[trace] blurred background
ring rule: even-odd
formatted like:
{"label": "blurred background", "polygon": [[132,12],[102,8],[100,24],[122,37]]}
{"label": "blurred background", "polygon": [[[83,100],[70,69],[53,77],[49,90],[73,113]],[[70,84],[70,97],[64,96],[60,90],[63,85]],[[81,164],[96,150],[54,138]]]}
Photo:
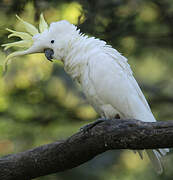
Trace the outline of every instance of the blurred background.
{"label": "blurred background", "polygon": [[[49,22],[65,19],[77,25],[83,33],[102,39],[106,41],[128,58],[135,77],[139,83],[150,105],[155,116],[159,120],[169,120],[173,119],[173,112],[172,108],[173,102],[173,13],[173,1],[171,0],[108,0],[78,0],[74,1],[70,0],[54,0],[50,1],[46,0],[35,1],[31,0],[0,0],[0,44],[17,41],[17,38],[6,39],[9,33],[4,29],[7,28],[21,30],[21,26],[20,22],[16,20],[15,14],[17,14],[25,20],[38,26],[40,12],[43,12],[46,20]],[[0,79],[0,154],[1,156],[26,150],[37,146],[55,141],[59,139],[63,139],[78,131],[81,126],[95,120],[98,116],[91,106],[87,103],[80,89],[65,73],[61,62],[49,62],[42,54],[19,57],[9,65],[7,74],[2,78],[2,69],[0,69],[1,76]],[[163,175],[159,176],[155,173],[146,156],[143,161],[131,151],[126,150],[122,151],[108,151],[81,166],[65,172],[38,178],[36,180],[64,180],[69,179],[74,180],[78,179],[89,180],[142,180],[146,179],[151,180],[172,180],[173,174],[173,157],[171,153],[162,160],[165,167],[165,171]],[[15,50],[14,48],[4,51],[1,46],[0,51],[0,64],[2,64],[7,54]]]}

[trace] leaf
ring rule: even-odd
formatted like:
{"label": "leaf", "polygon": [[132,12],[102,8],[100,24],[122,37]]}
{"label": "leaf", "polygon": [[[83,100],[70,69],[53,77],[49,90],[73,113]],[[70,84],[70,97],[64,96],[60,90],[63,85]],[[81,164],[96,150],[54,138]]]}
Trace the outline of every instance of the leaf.
{"label": "leaf", "polygon": [[0,78],[2,76],[3,72],[3,67],[4,66],[0,65]]}

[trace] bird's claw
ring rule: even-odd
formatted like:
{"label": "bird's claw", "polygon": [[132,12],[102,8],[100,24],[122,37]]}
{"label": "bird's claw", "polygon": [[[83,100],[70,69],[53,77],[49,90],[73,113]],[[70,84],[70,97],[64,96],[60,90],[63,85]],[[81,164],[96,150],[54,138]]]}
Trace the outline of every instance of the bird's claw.
{"label": "bird's claw", "polygon": [[81,130],[79,131],[86,132],[87,132],[98,124],[105,121],[107,119],[99,119],[89,124],[85,125],[79,129]]}

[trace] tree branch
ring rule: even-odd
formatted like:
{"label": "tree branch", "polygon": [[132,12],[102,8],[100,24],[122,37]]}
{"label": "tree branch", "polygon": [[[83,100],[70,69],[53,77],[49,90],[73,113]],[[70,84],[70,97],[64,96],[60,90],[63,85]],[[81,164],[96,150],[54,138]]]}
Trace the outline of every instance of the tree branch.
{"label": "tree branch", "polygon": [[70,169],[80,165],[88,161],[93,158],[97,155],[111,149],[144,149],[165,148],[169,148],[173,147],[173,121],[148,123],[132,119],[128,120],[123,120],[117,119],[115,120],[108,120],[98,124],[91,129],[87,132],[79,132],[64,140],[45,145],[23,152],[6,156],[0,159],[0,179],[7,180],[28,180],[41,176]]}

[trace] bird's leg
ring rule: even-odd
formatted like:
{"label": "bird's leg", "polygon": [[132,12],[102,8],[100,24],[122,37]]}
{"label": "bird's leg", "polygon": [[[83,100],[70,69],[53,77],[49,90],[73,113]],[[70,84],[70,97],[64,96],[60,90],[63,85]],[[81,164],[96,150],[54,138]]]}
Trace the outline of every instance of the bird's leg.
{"label": "bird's leg", "polygon": [[[86,132],[93,128],[94,127],[98,124],[103,122],[107,120],[107,118],[103,117],[105,118],[101,118],[89,124],[85,125],[84,126],[80,128],[80,131]],[[116,114],[115,119],[120,119],[120,115],[118,114]]]}
{"label": "bird's leg", "polygon": [[118,114],[116,114],[115,119],[120,119],[120,115]]}
{"label": "bird's leg", "polygon": [[99,119],[89,124],[85,125],[79,129],[81,130],[79,131],[87,132],[88,131],[98,124],[103,122],[106,121],[106,118],[101,118],[103,119]]}

